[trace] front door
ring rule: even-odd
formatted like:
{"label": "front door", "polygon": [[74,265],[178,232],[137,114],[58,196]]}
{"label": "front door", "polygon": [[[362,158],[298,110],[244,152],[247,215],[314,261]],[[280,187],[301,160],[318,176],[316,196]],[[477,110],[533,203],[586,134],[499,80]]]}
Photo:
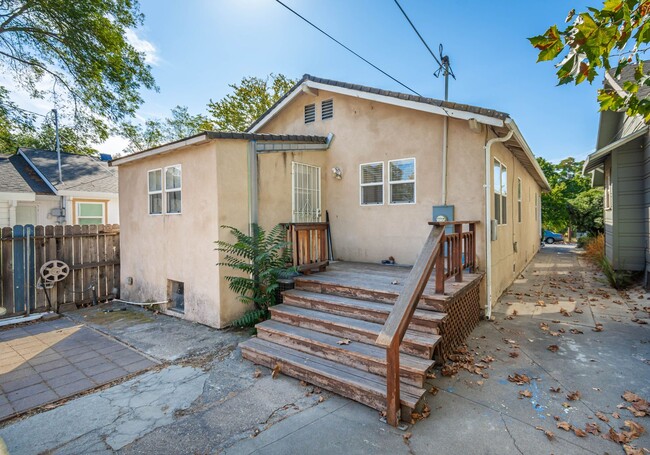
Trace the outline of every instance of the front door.
{"label": "front door", "polygon": [[321,180],[320,167],[294,162],[292,162],[292,222],[296,223],[321,222]]}

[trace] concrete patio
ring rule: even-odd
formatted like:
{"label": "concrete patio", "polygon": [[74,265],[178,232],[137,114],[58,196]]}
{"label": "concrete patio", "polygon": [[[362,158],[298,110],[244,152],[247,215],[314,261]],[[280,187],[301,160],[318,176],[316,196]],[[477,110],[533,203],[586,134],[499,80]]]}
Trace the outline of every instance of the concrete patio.
{"label": "concrete patio", "polygon": [[[484,363],[483,376],[462,369],[449,377],[440,373],[428,382],[433,391],[427,398],[432,414],[402,432],[380,422],[376,411],[284,376],[272,379],[270,371],[242,360],[236,344],[249,336],[246,331],[219,331],[136,308],[109,314],[90,309],[75,313],[73,317],[146,353],[157,353],[164,367],[145,373],[113,387],[78,398],[56,408],[5,424],[0,431],[12,454],[50,453],[63,454],[231,453],[298,454],[358,453],[569,454],[624,453],[622,445],[603,438],[610,428],[619,433],[627,420],[648,427],[648,417],[634,417],[621,396],[627,389],[647,399],[650,395],[650,331],[643,321],[648,321],[649,295],[638,288],[620,294],[603,285],[601,276],[570,246],[544,247],[495,308],[495,322],[482,322],[467,342],[475,363]],[[581,436],[557,427],[560,421],[580,430],[595,422],[599,431]],[[650,448],[650,437],[647,432],[630,444],[638,448]],[[517,374],[528,376],[530,383],[519,385],[507,379]],[[567,395],[579,390],[581,397],[571,401]],[[607,418],[608,422],[596,418],[597,411]],[[553,432],[551,439],[543,431]]]}

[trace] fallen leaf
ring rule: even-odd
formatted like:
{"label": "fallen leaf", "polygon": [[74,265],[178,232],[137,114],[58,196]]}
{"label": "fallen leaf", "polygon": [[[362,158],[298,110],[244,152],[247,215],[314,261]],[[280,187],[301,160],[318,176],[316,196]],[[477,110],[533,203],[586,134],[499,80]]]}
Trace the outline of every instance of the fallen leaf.
{"label": "fallen leaf", "polygon": [[589,422],[591,423],[587,423],[585,430],[588,433],[592,433],[590,434],[596,435],[600,434],[600,428],[597,423],[593,422]]}
{"label": "fallen leaf", "polygon": [[567,422],[561,421],[563,422],[559,422],[556,424],[558,428],[562,429],[566,431],[570,431],[572,428],[572,426]]}
{"label": "fallen leaf", "polygon": [[574,434],[579,437],[586,437],[587,435],[588,434],[584,431],[576,427],[573,427]]}
{"label": "fallen leaf", "polygon": [[430,390],[429,388],[429,393],[433,394],[431,395],[436,395],[439,391],[439,389],[437,387],[433,386]]}
{"label": "fallen leaf", "polygon": [[479,380],[475,382],[478,384],[476,385],[483,385],[484,383],[484,381],[483,380]]}
{"label": "fallen leaf", "polygon": [[575,313],[582,314],[584,311],[582,309],[576,308],[574,310]]}
{"label": "fallen leaf", "polygon": [[546,305],[544,301],[542,300],[538,300],[536,304],[536,306],[538,306],[545,307]]}
{"label": "fallen leaf", "polygon": [[280,373],[281,371],[281,365],[278,363],[277,362],[272,371],[271,377],[272,375],[272,379],[276,379]]}
{"label": "fallen leaf", "polygon": [[554,393],[559,393],[561,392],[561,388],[559,386],[557,387],[550,387],[550,391]]}
{"label": "fallen leaf", "polygon": [[566,309],[562,308],[560,308],[560,312],[563,316],[568,317],[572,316],[571,315],[571,313],[569,313]]}
{"label": "fallen leaf", "polygon": [[403,434],[403,438],[405,442],[408,442],[412,435],[412,433],[410,432]]}
{"label": "fallen leaf", "polygon": [[562,405],[565,408],[569,408],[572,406],[567,402],[563,402]]}
{"label": "fallen leaf", "polygon": [[337,344],[342,345],[349,345],[351,342],[352,341],[346,338],[344,339],[340,339],[342,340],[337,341]]}
{"label": "fallen leaf", "polygon": [[543,322],[541,322],[539,326],[540,326],[540,329],[544,331],[548,331],[549,329],[549,327],[547,323]]}
{"label": "fallen leaf", "polygon": [[320,397],[319,395],[318,403],[323,403],[321,402],[325,401],[325,398],[321,395]]}
{"label": "fallen leaf", "polygon": [[645,455],[650,452],[645,449],[643,449],[637,448],[626,443],[623,447],[624,450],[626,455]]}
{"label": "fallen leaf", "polygon": [[530,383],[530,379],[527,375],[523,374],[516,373],[508,376],[508,381],[516,383],[517,385],[521,385]]}
{"label": "fallen leaf", "polygon": [[554,438],[554,433],[549,430],[547,430],[544,428],[540,426],[538,426],[534,427],[538,430],[543,431],[546,436],[549,440],[553,440]]}
{"label": "fallen leaf", "polygon": [[524,398],[528,398],[532,397],[532,392],[531,394],[530,390],[522,390],[524,391],[519,391],[519,397],[520,399],[526,397]]}
{"label": "fallen leaf", "polygon": [[602,324],[598,323],[596,323],[596,325],[592,330],[592,331],[597,332],[602,332],[604,329]]}
{"label": "fallen leaf", "polygon": [[515,351],[511,351],[510,353],[509,351],[509,357],[513,358],[517,358],[519,355],[519,353]]}
{"label": "fallen leaf", "polygon": [[436,379],[436,377],[435,373],[431,372],[427,372],[426,375],[427,379]]}
{"label": "fallen leaf", "polygon": [[574,329],[570,329],[570,333],[575,334],[583,334],[584,332],[578,329],[572,328]]}
{"label": "fallen leaf", "polygon": [[551,345],[547,347],[548,350],[555,353],[556,352],[560,349],[559,348],[557,345]]}
{"label": "fallen leaf", "polygon": [[253,374],[254,379],[255,378],[259,378],[262,374],[262,371],[258,369],[256,369]]}
{"label": "fallen leaf", "polygon": [[571,401],[576,401],[580,399],[581,395],[582,394],[578,391],[573,391],[575,392],[570,392],[566,395],[568,400]]}
{"label": "fallen leaf", "polygon": [[604,422],[609,422],[609,418],[604,414],[601,412],[596,412],[595,415],[597,418]]}
{"label": "fallen leaf", "polygon": [[620,419],[620,414],[617,412],[613,412],[612,415],[612,417],[616,419]]}

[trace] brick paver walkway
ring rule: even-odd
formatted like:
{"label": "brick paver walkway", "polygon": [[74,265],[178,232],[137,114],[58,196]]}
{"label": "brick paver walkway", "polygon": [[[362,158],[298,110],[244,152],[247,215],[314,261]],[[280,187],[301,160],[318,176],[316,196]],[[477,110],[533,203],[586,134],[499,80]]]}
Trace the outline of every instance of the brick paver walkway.
{"label": "brick paver walkway", "polygon": [[0,421],[15,415],[43,405],[99,386],[155,365],[155,363],[134,350],[98,332],[65,319],[58,319],[0,331]]}

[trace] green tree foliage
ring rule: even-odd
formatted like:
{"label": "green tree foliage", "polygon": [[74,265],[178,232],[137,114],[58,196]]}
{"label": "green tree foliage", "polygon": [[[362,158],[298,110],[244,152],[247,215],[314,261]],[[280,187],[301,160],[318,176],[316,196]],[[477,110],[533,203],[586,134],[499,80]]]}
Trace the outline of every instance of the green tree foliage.
{"label": "green tree foliage", "polygon": [[[646,122],[650,122],[650,99],[636,97],[640,85],[650,86],[650,74],[644,68],[640,55],[647,51],[650,40],[650,0],[605,0],[601,9],[588,7],[586,12],[577,13],[572,9],[566,19],[567,26],[563,28],[553,25],[542,35],[529,38],[532,45],[539,50],[538,61],[559,60],[557,74],[559,85],[573,82],[577,85],[585,81],[593,82],[599,71],[614,68],[617,77],[627,65],[637,64],[633,81],[626,82],[623,88],[627,94],[620,94],[608,87],[599,90],[598,98],[601,110],[618,110],[625,109],[630,116],[638,114],[644,117]],[[611,61],[617,58],[616,62],[612,65]]]}
{"label": "green tree foliage", "polygon": [[589,178],[582,176],[583,162],[570,157],[563,160],[559,164],[554,164],[539,156],[537,159],[551,187],[551,191],[542,195],[542,220],[544,228],[563,233],[569,226],[573,225],[568,203],[582,193],[590,189],[590,183]]}
{"label": "green tree foliage", "polygon": [[124,152],[131,153],[150,148],[196,134],[202,131],[213,129],[212,123],[203,114],[190,114],[187,106],[177,106],[171,110],[171,116],[163,119],[153,119],[147,120],[143,125],[123,124],[121,133],[130,141]]}
{"label": "green tree foliage", "polygon": [[243,78],[239,84],[230,84],[234,92],[227,95],[219,101],[210,101],[207,105],[210,119],[217,131],[244,131],[259,117],[264,113],[292,87],[296,82],[281,74],[276,75],[270,74],[267,78],[249,77]]}
{"label": "green tree foliage", "polygon": [[120,133],[131,141],[124,152],[129,153],[150,148],[196,134],[205,130],[228,131],[244,131],[260,116],[288,91],[296,82],[281,74],[276,75],[271,74],[265,78],[246,77],[238,84],[230,84],[233,91],[217,102],[210,100],[207,106],[208,114],[190,114],[187,107],[179,106],[172,109],[170,117],[159,119],[149,119],[142,125],[125,124]]}
{"label": "green tree foliage", "polygon": [[230,226],[221,226],[228,229],[236,242],[229,242],[222,240],[215,242],[217,246],[216,250],[222,254],[222,260],[216,265],[228,267],[234,271],[236,275],[226,276],[230,289],[237,294],[242,302],[254,306],[251,310],[240,319],[234,322],[234,326],[253,326],[258,320],[268,318],[268,308],[276,303],[276,294],[278,287],[278,279],[282,273],[286,272],[287,264],[291,264],[291,245],[287,241],[286,229],[281,225],[277,225],[268,233],[257,224],[252,224],[250,235]]}
{"label": "green tree foliage", "polygon": [[574,198],[568,201],[567,207],[572,225],[579,231],[594,234],[602,231],[604,227],[603,220],[603,190],[599,188],[593,188],[579,194]]}
{"label": "green tree foliage", "polygon": [[[100,142],[108,138],[110,127],[132,117],[142,102],[140,88],[156,89],[155,82],[142,52],[138,52],[127,40],[127,31],[134,29],[144,22],[136,0],[0,0],[0,66],[4,75],[12,77],[17,85],[35,98],[48,97],[57,104],[61,118],[71,119],[76,140],[88,145],[89,141]],[[18,106],[10,102],[8,96],[0,96],[0,123],[9,121],[8,128],[0,129],[1,140],[11,143],[22,134],[28,133],[33,125],[33,118],[26,118],[14,113]]]}

